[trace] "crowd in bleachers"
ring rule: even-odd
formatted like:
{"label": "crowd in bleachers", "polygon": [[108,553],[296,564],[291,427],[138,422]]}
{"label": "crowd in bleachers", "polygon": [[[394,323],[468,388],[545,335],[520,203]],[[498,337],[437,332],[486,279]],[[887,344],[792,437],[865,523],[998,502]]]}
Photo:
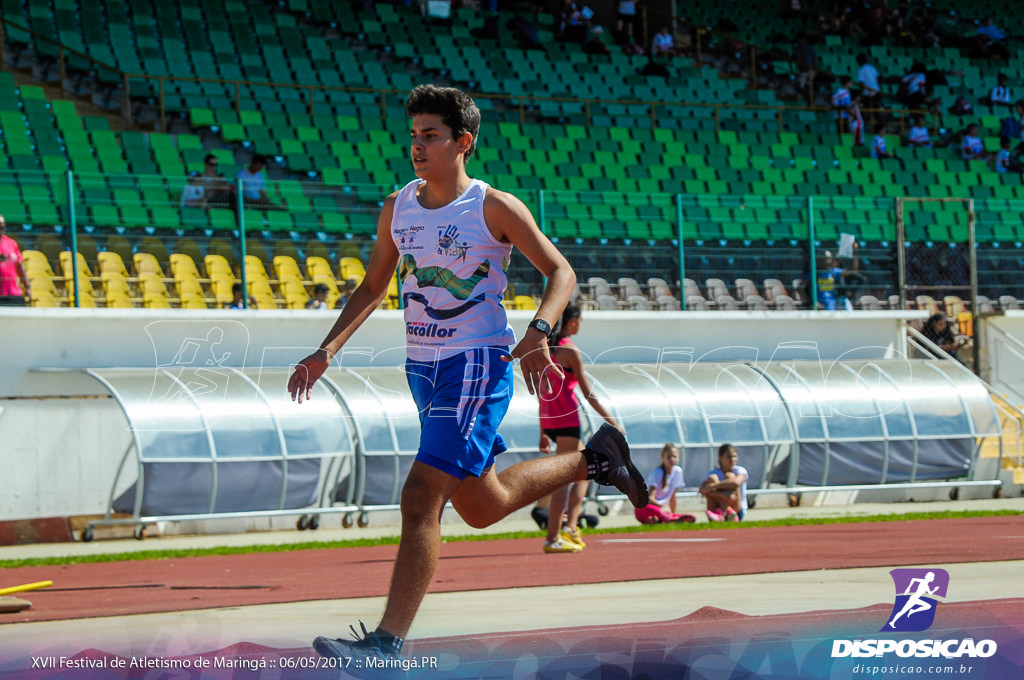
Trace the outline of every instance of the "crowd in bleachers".
{"label": "crowd in bleachers", "polygon": [[[202,272],[207,254],[228,255],[237,281],[241,259],[235,234],[242,222],[257,240],[299,242],[296,264],[300,271],[315,248],[337,262],[339,239],[365,251],[381,197],[408,177],[401,92],[420,79],[437,79],[475,89],[488,127],[474,170],[479,176],[522,195],[548,232],[564,249],[618,243],[662,253],[617,272],[588,257],[576,264],[584,275],[606,276],[617,308],[693,308],[678,259],[660,257],[682,232],[693,272],[714,281],[727,269],[750,280],[794,281],[806,271],[808,223],[824,244],[852,232],[867,245],[890,249],[894,238],[892,197],[907,195],[979,198],[979,239],[997,257],[1017,257],[1006,251],[1022,240],[1019,179],[990,178],[946,148],[904,142],[902,133],[876,135],[903,166],[849,148],[848,140],[836,139],[830,113],[744,106],[787,104],[767,88],[748,91],[742,81],[680,59],[672,63],[669,81],[641,75],[648,56],[595,55],[554,40],[555,14],[502,11],[502,18],[527,17],[544,49],[526,52],[507,30],[479,41],[465,39],[484,29],[488,12],[456,8],[444,32],[435,31],[410,8],[382,3],[359,10],[320,0],[225,5],[199,0],[173,5],[107,0],[104,11],[70,14],[54,7],[8,0],[6,16],[79,45],[122,69],[153,75],[251,79],[241,85],[141,78],[131,81],[132,119],[153,125],[165,113],[169,132],[112,131],[105,116],[79,116],[73,103],[44,96],[40,88],[4,80],[3,159],[19,180],[0,199],[9,218],[24,224],[29,250],[55,225],[66,224],[70,205],[57,173],[74,170],[78,220],[99,237],[98,256],[120,237],[131,242],[121,260],[127,265],[145,248],[139,236],[164,237],[166,246],[196,239],[195,268]],[[946,47],[902,47],[903,33],[916,34],[923,14],[900,12],[900,20],[865,48],[856,30],[826,31],[818,48],[821,65],[854,74],[855,54],[893,75],[926,54],[938,72],[954,72],[979,85],[995,72]],[[213,205],[180,205],[191,173],[201,173],[211,153],[225,178],[233,178],[259,154],[270,158],[265,203],[240,211]],[[906,235],[914,241],[964,242],[967,213],[923,207],[909,212]],[[34,62],[33,73],[53,80],[54,69],[35,68],[49,57],[45,44],[15,30],[5,34],[16,65]],[[121,79],[107,82],[72,63],[69,91],[102,90],[115,106]],[[729,15],[739,33],[755,42],[759,31],[783,29],[748,6]],[[945,119],[955,126],[980,121],[985,152],[995,151],[1002,113]],[[872,286],[860,292],[886,301],[893,257],[867,265]],[[740,269],[708,265],[728,249],[744,250],[743,258],[761,263]],[[623,293],[622,278],[669,280],[667,297],[660,288]],[[757,252],[794,250],[804,262],[779,266]],[[127,286],[132,304],[160,304],[159,291],[147,297],[134,279]],[[206,271],[201,285],[204,305],[223,305]],[[273,283],[273,306],[298,306],[297,297]],[[189,303],[172,275],[164,282],[170,304]],[[697,2],[692,25],[704,24],[701,12],[722,17],[715,3]],[[394,95],[328,89],[353,84],[397,91]],[[707,307],[726,310],[734,303],[707,292]],[[738,306],[760,303],[737,290],[730,295]],[[935,93],[948,101],[958,88],[935,84]],[[272,272],[276,249],[269,248],[261,267]],[[529,304],[532,282],[523,280],[521,304]],[[301,280],[307,298],[315,281],[305,271]],[[994,296],[1001,281],[982,275]],[[98,257],[86,255],[86,264],[99,271]],[[632,103],[582,100],[609,96]],[[160,181],[118,174],[161,175]],[[53,228],[65,249],[67,232]],[[606,294],[588,301],[610,306]],[[270,85],[310,84],[311,90]],[[96,279],[95,297],[108,299]],[[542,98],[524,104],[517,94]],[[810,210],[804,196],[820,198]],[[269,202],[287,209],[267,212]]]}

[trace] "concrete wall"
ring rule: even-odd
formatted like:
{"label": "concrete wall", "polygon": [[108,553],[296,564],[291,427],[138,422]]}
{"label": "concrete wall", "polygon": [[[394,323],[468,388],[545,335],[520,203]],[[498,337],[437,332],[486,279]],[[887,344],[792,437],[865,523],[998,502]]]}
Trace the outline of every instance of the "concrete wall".
{"label": "concrete wall", "polygon": [[[0,520],[103,513],[120,460],[131,441],[123,413],[101,384],[80,372],[85,368],[118,367],[145,368],[180,365],[288,366],[316,347],[334,322],[334,314],[301,311],[0,309]],[[904,349],[900,328],[905,319],[925,317],[919,312],[796,313],[664,312],[587,312],[577,343],[590,362],[654,364],[660,361],[742,361],[820,358],[824,360],[898,357]],[[358,331],[340,358],[346,366],[399,365],[404,361],[404,326],[400,312],[378,312]],[[511,312],[511,322],[520,335],[534,313]],[[131,469],[118,490],[135,480]]]}

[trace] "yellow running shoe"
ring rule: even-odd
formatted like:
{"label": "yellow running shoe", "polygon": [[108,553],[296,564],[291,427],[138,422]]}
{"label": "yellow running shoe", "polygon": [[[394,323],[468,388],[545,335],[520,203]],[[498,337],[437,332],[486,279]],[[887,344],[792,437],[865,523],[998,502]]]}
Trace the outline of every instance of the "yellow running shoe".
{"label": "yellow running shoe", "polygon": [[582,551],[581,547],[573,542],[565,540],[561,536],[552,541],[545,540],[543,551],[546,553],[572,553]]}
{"label": "yellow running shoe", "polygon": [[574,543],[580,547],[581,549],[586,547],[586,544],[583,539],[581,530],[577,527],[570,528],[567,528],[560,532],[560,538],[564,541],[568,541]]}

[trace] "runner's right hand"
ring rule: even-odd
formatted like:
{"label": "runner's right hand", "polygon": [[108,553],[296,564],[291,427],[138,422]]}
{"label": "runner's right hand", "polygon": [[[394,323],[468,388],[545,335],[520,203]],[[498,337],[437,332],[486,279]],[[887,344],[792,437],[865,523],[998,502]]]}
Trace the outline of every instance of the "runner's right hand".
{"label": "runner's right hand", "polygon": [[325,373],[331,362],[332,357],[326,349],[319,349],[296,364],[295,370],[288,383],[287,390],[291,395],[293,401],[301,402],[310,398],[313,386],[318,379]]}

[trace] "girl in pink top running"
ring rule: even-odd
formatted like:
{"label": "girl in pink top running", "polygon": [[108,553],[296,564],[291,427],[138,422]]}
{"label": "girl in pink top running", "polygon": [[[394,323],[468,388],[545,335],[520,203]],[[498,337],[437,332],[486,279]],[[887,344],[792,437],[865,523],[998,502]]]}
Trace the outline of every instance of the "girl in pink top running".
{"label": "girl in pink top running", "polygon": [[[548,373],[550,381],[546,389],[542,387],[539,393],[541,433],[539,448],[545,454],[550,453],[554,442],[556,454],[576,452],[580,449],[581,422],[580,417],[580,405],[575,392],[577,386],[593,409],[612,426],[621,429],[614,419],[594,395],[584,372],[580,352],[570,339],[580,329],[581,315],[579,307],[571,303],[565,308],[562,317],[548,338],[552,359],[560,365],[565,374],[562,378]],[[585,546],[578,523],[589,482],[579,482],[551,493],[544,551],[549,553],[581,551]],[[564,529],[561,520],[564,510],[567,515]]]}

